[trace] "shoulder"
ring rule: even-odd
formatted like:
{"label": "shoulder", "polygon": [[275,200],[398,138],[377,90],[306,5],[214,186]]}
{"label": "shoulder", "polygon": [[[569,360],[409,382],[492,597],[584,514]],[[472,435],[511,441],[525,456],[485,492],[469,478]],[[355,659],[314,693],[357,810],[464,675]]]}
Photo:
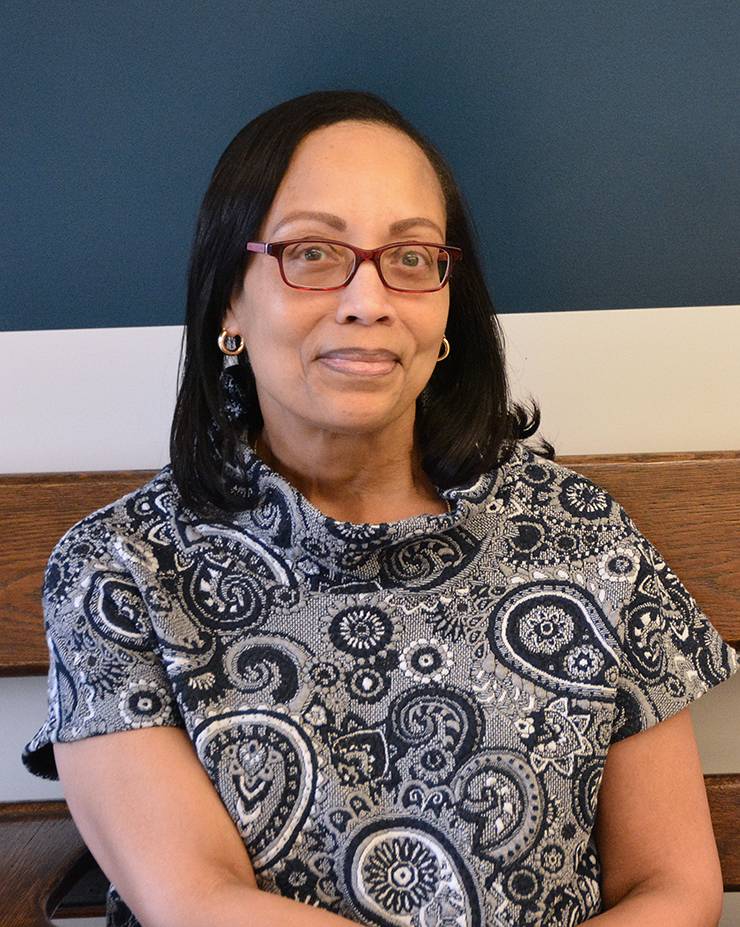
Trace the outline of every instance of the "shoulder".
{"label": "shoulder", "polygon": [[134,563],[157,569],[152,555],[153,538],[165,536],[165,525],[195,517],[183,504],[168,464],[144,484],[89,513],[70,526],[55,544],[49,556],[44,579],[45,595],[57,594],[74,585],[78,585],[85,575],[100,570],[124,571]]}
{"label": "shoulder", "polygon": [[609,491],[592,479],[557,461],[540,456],[527,445],[518,441],[509,460],[504,466],[504,477],[502,483],[505,498],[510,507],[524,510],[545,520],[554,521],[561,525],[569,524],[574,529],[593,529],[600,533],[609,527],[612,533],[626,535],[634,533],[635,525],[627,511]]}
{"label": "shoulder", "polygon": [[544,579],[554,582],[566,579],[585,588],[600,600],[608,600],[617,609],[633,596],[644,578],[655,571],[659,556],[621,503],[603,486],[568,466],[540,456],[520,442],[505,469],[499,488],[488,508],[494,517],[491,523],[499,556],[518,577],[528,577],[532,582]]}

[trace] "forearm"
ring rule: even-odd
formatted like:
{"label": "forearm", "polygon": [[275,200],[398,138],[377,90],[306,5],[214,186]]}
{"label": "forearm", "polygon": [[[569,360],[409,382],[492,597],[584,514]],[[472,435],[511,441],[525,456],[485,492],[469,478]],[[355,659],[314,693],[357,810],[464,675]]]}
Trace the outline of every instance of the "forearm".
{"label": "forearm", "polygon": [[357,923],[323,909],[236,882],[230,882],[221,884],[196,902],[191,901],[173,920],[171,912],[161,923],[155,923],[150,927],[171,927],[174,922],[180,927],[273,927],[348,927]]}
{"label": "forearm", "polygon": [[680,887],[651,885],[637,886],[606,912],[588,920],[582,927],[664,927],[669,924],[673,927],[716,927],[722,911],[709,908],[703,898],[683,892]]}

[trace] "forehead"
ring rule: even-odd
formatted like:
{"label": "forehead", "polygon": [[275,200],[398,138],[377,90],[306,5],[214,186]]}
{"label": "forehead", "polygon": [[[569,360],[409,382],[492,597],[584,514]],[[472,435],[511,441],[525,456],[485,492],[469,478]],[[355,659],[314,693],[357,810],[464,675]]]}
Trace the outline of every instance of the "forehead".
{"label": "forehead", "polygon": [[406,134],[390,126],[349,121],[345,121],[315,130],[307,135],[296,148],[266,219],[279,219],[278,213],[286,210],[321,209],[331,212],[362,210],[368,217],[385,212],[391,220],[412,215],[425,215],[444,222],[446,212],[443,192],[435,170],[423,150]]}

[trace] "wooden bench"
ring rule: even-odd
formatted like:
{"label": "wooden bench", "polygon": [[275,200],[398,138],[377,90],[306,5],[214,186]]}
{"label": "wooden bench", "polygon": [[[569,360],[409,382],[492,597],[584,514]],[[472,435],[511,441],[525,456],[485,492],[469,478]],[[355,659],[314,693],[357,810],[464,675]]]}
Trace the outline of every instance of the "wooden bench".
{"label": "wooden bench", "polygon": [[[620,501],[690,590],[725,639],[737,647],[740,641],[740,452],[719,452],[557,458],[560,462],[596,481]],[[48,668],[40,595],[44,567],[54,544],[76,520],[146,482],[153,474],[148,471],[0,475],[0,676],[45,675]],[[0,804],[0,923],[5,927],[40,927],[51,924],[49,918],[97,916],[104,914],[104,896],[108,884],[82,840],[63,801],[20,801]],[[740,771],[732,775],[709,775],[705,778],[726,891],[740,891]]]}

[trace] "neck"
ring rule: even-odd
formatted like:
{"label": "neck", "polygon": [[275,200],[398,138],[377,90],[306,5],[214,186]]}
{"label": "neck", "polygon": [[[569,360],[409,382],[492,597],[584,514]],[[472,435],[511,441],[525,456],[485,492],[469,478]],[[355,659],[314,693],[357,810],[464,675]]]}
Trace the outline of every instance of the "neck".
{"label": "neck", "polygon": [[293,442],[284,441],[265,427],[254,442],[255,453],[272,469],[293,485],[318,509],[333,519],[361,524],[374,524],[396,521],[416,515],[448,512],[449,508],[440,498],[433,484],[421,466],[419,455],[411,434],[406,441],[391,441],[392,450],[388,452],[388,440],[372,435],[351,436],[339,434],[323,435],[310,446],[303,446],[296,452]]}

